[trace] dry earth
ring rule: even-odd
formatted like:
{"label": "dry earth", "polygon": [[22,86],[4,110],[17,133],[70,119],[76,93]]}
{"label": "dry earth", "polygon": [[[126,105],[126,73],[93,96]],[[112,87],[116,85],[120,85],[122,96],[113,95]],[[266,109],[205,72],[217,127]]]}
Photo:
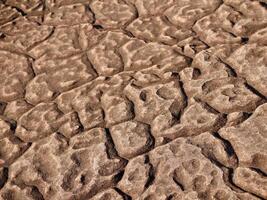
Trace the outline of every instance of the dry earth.
{"label": "dry earth", "polygon": [[267,199],[267,0],[261,0],[0,0],[0,199],[7,200],[181,200],[258,200]]}

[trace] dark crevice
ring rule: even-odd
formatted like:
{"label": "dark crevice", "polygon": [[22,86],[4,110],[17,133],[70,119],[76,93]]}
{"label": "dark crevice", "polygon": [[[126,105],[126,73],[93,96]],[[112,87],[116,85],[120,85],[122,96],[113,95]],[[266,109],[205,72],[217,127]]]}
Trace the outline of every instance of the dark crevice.
{"label": "dark crevice", "polygon": [[[32,145],[32,142],[28,142],[26,147],[25,148],[21,153],[19,157],[17,157],[17,159],[22,156],[29,150]],[[16,137],[16,138],[22,142],[22,140],[20,138]]]}
{"label": "dark crevice", "polygon": [[261,176],[263,177],[267,177],[267,174],[258,168],[250,167],[251,170],[257,173]]}
{"label": "dark crevice", "polygon": [[214,137],[222,141],[225,147],[225,150],[229,156],[233,156],[235,155],[237,157],[235,152],[231,144],[228,140],[226,140],[220,136],[218,132],[214,132],[213,135]]}
{"label": "dark crevice", "polygon": [[166,199],[167,200],[172,200],[174,197],[174,195],[173,194],[169,195]]}
{"label": "dark crevice", "polygon": [[183,185],[177,180],[177,177],[176,179],[174,175],[173,180],[174,181],[176,185],[178,185],[181,190],[184,191],[185,191],[185,189]]}
{"label": "dark crevice", "polygon": [[[14,131],[13,130],[13,134],[9,136],[10,141],[13,141],[11,142],[15,144],[19,144],[23,143],[27,144],[25,148],[27,149],[28,147],[31,143],[32,142],[26,143],[28,142],[25,142],[17,136],[14,134],[16,132]],[[24,149],[23,147],[22,149]]]}
{"label": "dark crevice", "polygon": [[71,160],[72,160],[75,166],[80,167],[81,164],[79,156],[76,154],[72,154],[71,156]]}
{"label": "dark crevice", "polygon": [[139,96],[140,99],[145,102],[147,99],[147,95],[145,91],[141,91],[140,95]]}
{"label": "dark crevice", "polygon": [[[220,114],[220,112],[211,106],[206,102],[201,102],[203,101],[200,102],[204,109],[205,109],[209,112],[215,114]],[[198,99],[197,101],[199,102]]]}
{"label": "dark crevice", "polygon": [[78,132],[83,132],[85,129],[83,124],[82,123],[78,112],[75,112],[76,117],[79,124]]}
{"label": "dark crevice", "polygon": [[103,25],[95,24],[94,23],[93,28],[100,30],[105,29],[101,26]]}
{"label": "dark crevice", "polygon": [[6,38],[6,34],[4,33],[0,33],[0,40],[5,39]]}
{"label": "dark crevice", "polygon": [[27,58],[27,62],[29,67],[31,70],[34,77],[36,77],[36,75],[35,71],[33,67],[33,59],[29,58]]}
{"label": "dark crevice", "polygon": [[247,83],[245,83],[245,87],[252,92],[260,97],[266,101],[267,101],[267,97],[266,97],[257,90],[252,86]]}
{"label": "dark crevice", "polygon": [[181,110],[177,110],[178,107],[179,109],[179,105],[176,105],[180,103],[178,101],[174,101],[171,105],[169,109],[170,112],[173,118],[172,122],[170,123],[173,125],[180,123],[180,121],[182,114],[184,110],[183,107]]}
{"label": "dark crevice", "polygon": [[227,33],[234,38],[238,38],[239,36],[235,33],[231,32],[226,29],[222,27],[222,30]]}
{"label": "dark crevice", "polygon": [[235,71],[231,66],[230,68],[230,65],[225,64],[225,65],[228,70],[229,71],[227,71],[229,76],[232,77],[237,77],[237,75]]}
{"label": "dark crevice", "polygon": [[120,190],[119,188],[115,187],[114,189],[118,194],[122,196],[123,200],[132,200],[132,197]]}
{"label": "dark crevice", "polygon": [[125,29],[125,30],[122,31],[127,35],[127,36],[131,38],[135,38],[135,36],[129,31]]}
{"label": "dark crevice", "polygon": [[97,77],[99,77],[99,75],[95,67],[92,63],[88,57],[89,56],[84,55],[86,56],[82,56],[82,60],[87,67],[88,67],[91,73],[91,70],[93,74]]}
{"label": "dark crevice", "polygon": [[154,182],[155,178],[155,170],[154,166],[150,163],[150,160],[148,155],[145,155],[145,164],[149,165],[149,170],[147,182],[146,182],[144,187],[144,191],[150,187]]}
{"label": "dark crevice", "polygon": [[193,61],[194,60],[190,57],[186,56],[185,60],[186,58],[186,62],[190,68],[191,64],[192,66]]}
{"label": "dark crevice", "polygon": [[90,5],[86,5],[87,12],[88,10],[91,14],[92,12],[92,17],[93,19],[92,24],[93,28],[97,29],[98,30],[104,30],[104,27],[102,25],[98,24],[96,24],[96,18],[95,14],[91,8]]}
{"label": "dark crevice", "polygon": [[56,136],[59,141],[65,141],[69,147],[69,143],[70,139],[66,137],[66,136],[59,132],[56,132]]}
{"label": "dark crevice", "polygon": [[116,183],[120,182],[123,177],[124,173],[124,170],[121,171],[114,176],[114,180]]}
{"label": "dark crevice", "polygon": [[155,148],[155,139],[151,131],[151,126],[149,124],[145,124],[150,128],[148,128],[147,137],[148,139],[145,146],[146,147],[146,151],[144,152],[146,152]]}
{"label": "dark crevice", "polygon": [[266,200],[266,199],[259,196],[255,194],[251,193],[250,192],[251,195],[256,197],[257,198],[261,200]]}
{"label": "dark crevice", "polygon": [[26,16],[28,14],[26,13],[21,9],[17,7],[13,6],[10,7],[14,9],[23,16]]}
{"label": "dark crevice", "polygon": [[7,103],[3,102],[0,101],[0,114],[3,114],[5,109],[7,105]]}
{"label": "dark crevice", "polygon": [[212,156],[211,156],[207,153],[205,153],[201,148],[202,153],[205,157],[211,161],[211,163],[212,163],[218,167],[219,168],[226,167],[218,161]]}
{"label": "dark crevice", "polygon": [[261,6],[263,6],[266,10],[267,8],[267,3],[262,1],[259,2]]}
{"label": "dark crevice", "polygon": [[243,44],[247,44],[249,40],[249,38],[247,37],[241,37],[241,43]]}
{"label": "dark crevice", "polygon": [[51,32],[46,36],[48,37],[46,37],[40,41],[36,42],[27,48],[26,51],[29,52],[30,51],[35,47],[47,40],[54,34],[56,28],[54,27],[53,26]]}
{"label": "dark crevice", "polygon": [[[173,125],[176,124],[180,123],[181,117],[185,111],[186,107],[187,109],[188,103],[188,97],[185,91],[183,86],[183,82],[181,81],[179,81],[179,84],[182,95],[183,101],[180,109],[179,112],[174,112],[177,108],[173,107],[176,106],[174,101],[174,103],[175,104],[171,105],[170,109],[169,109],[171,114],[174,119],[175,120]],[[178,78],[179,80],[179,77]]]}
{"label": "dark crevice", "polygon": [[17,122],[13,120],[10,120],[9,122],[10,126],[10,130],[13,132],[15,132],[15,131],[17,127]]}
{"label": "dark crevice", "polygon": [[195,33],[197,37],[198,40],[204,44],[207,48],[207,49],[211,47],[208,43],[206,43],[201,37],[200,39],[200,35],[199,37],[198,35],[196,32],[193,31],[193,33]]}
{"label": "dark crevice", "polygon": [[174,141],[172,139],[165,137],[163,137],[163,145],[164,145],[171,142],[172,141]]}
{"label": "dark crevice", "polygon": [[[166,23],[168,26],[173,27],[177,27],[177,25],[172,23],[169,18],[165,15],[161,16],[161,17],[164,23]],[[171,38],[176,39],[178,38],[173,37],[175,36],[170,36]],[[180,26],[179,28],[181,28]]]}
{"label": "dark crevice", "polygon": [[241,122],[237,124],[237,125],[244,122],[245,121],[250,118],[250,116],[254,113],[243,112],[243,118]]}
{"label": "dark crevice", "polygon": [[171,72],[171,78],[173,78],[179,80],[180,80],[180,77],[178,72]]}
{"label": "dark crevice", "polygon": [[36,186],[33,186],[32,189],[31,194],[33,198],[33,199],[38,200],[45,200],[42,194]]}
{"label": "dark crevice", "polygon": [[145,158],[144,163],[145,164],[150,164],[150,160],[148,155],[145,155],[144,160]]}
{"label": "dark crevice", "polygon": [[92,12],[92,17],[93,19],[92,24],[94,25],[96,21],[95,13],[93,12],[90,6],[91,5],[86,5],[87,12],[88,10],[91,14]]}
{"label": "dark crevice", "polygon": [[180,47],[182,51],[183,52],[184,52],[184,48],[186,47],[182,46]]}
{"label": "dark crevice", "polygon": [[129,24],[136,19],[140,17],[139,16],[138,10],[134,2],[133,3],[128,1],[123,1],[127,4],[128,3],[131,7],[132,5],[132,8],[136,11],[134,12],[135,16],[134,15],[133,20],[129,23],[127,24]]}
{"label": "dark crevice", "polygon": [[[28,104],[31,106],[31,109],[35,107],[37,105],[35,105],[27,100],[26,98],[22,99]],[[24,97],[26,93],[26,90],[24,90]]]}
{"label": "dark crevice", "polygon": [[47,9],[46,0],[42,0],[43,6],[41,17],[41,23],[44,23],[45,14]]}
{"label": "dark crevice", "polygon": [[193,72],[192,79],[195,80],[201,75],[201,70],[198,68],[193,68]]}
{"label": "dark crevice", "polygon": [[86,181],[85,183],[86,179],[85,175],[81,175],[80,179],[80,183],[83,185],[86,185]]}
{"label": "dark crevice", "polygon": [[203,108],[209,112],[215,114],[220,114],[220,112],[211,106],[207,103],[201,100],[200,98],[194,97],[194,100],[198,103],[200,103]]}
{"label": "dark crevice", "polygon": [[7,167],[4,167],[2,173],[0,177],[0,189],[3,188],[6,183],[8,179],[8,173],[9,171]]}
{"label": "dark crevice", "polygon": [[219,61],[224,64],[227,69],[228,69],[228,73],[230,77],[238,77],[238,76],[234,68],[222,60],[223,59],[218,58]]}
{"label": "dark crevice", "polygon": [[224,149],[228,155],[229,157],[233,159],[233,163],[231,163],[233,167],[237,167],[239,162],[238,157],[235,152],[234,149],[229,141],[221,137],[218,132],[213,132],[213,136],[221,141],[222,141],[224,148]]}
{"label": "dark crevice", "polygon": [[233,176],[234,170],[232,168],[222,167],[221,169],[223,172],[223,179],[226,185],[232,189],[233,191],[240,192],[247,192],[245,191],[241,188],[235,185],[235,183],[233,181]]}
{"label": "dark crevice", "polygon": [[68,192],[72,190],[71,189],[73,188],[73,179],[75,179],[75,176],[76,178],[79,172],[77,166],[74,165],[70,170],[69,168],[69,172],[68,170],[64,175],[61,186],[63,190],[68,191]]}
{"label": "dark crevice", "polygon": [[220,113],[218,118],[215,123],[213,128],[211,128],[211,132],[212,131],[216,132],[226,125],[227,121],[227,114],[222,113],[222,114]]}
{"label": "dark crevice", "polygon": [[130,113],[132,113],[132,119],[134,119],[136,115],[135,110],[134,102],[131,100],[125,95],[126,96],[124,96],[127,101],[128,101],[130,110]]}
{"label": "dark crevice", "polygon": [[105,144],[106,146],[106,151],[108,152],[106,152],[109,159],[119,158],[118,157],[118,153],[116,149],[115,150],[115,145],[110,133],[109,129],[107,128],[105,128],[105,130],[107,141]]}

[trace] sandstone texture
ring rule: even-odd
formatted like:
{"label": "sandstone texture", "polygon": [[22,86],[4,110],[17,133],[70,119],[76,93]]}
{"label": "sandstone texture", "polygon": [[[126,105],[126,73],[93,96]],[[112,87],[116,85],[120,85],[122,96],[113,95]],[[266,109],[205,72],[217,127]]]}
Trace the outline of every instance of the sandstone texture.
{"label": "sandstone texture", "polygon": [[267,0],[261,0],[0,0],[0,200],[207,200],[267,200]]}

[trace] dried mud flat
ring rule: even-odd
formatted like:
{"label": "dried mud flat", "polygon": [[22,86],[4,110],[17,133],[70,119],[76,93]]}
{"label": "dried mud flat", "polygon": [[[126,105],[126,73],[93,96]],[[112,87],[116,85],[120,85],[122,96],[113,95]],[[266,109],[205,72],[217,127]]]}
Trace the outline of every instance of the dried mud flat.
{"label": "dried mud flat", "polygon": [[0,199],[7,200],[163,200],[246,200],[267,199],[267,2],[262,0],[83,0],[0,0]]}

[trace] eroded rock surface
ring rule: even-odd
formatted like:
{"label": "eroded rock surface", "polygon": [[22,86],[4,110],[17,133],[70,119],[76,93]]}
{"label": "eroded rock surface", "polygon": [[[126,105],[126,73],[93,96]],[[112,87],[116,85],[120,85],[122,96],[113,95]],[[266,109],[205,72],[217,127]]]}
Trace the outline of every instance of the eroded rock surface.
{"label": "eroded rock surface", "polygon": [[267,2],[263,0],[47,0],[0,0],[0,199],[7,200],[207,200],[258,200],[267,199],[267,39]]}
{"label": "eroded rock surface", "polygon": [[265,173],[267,172],[267,158],[266,147],[267,143],[266,139],[267,135],[265,123],[266,119],[266,114],[267,104],[263,104],[257,108],[253,114],[245,121],[239,125],[231,127],[224,128],[220,130],[219,134],[231,143],[238,157],[240,166],[241,165],[256,168],[260,170]]}
{"label": "eroded rock surface", "polygon": [[[107,139],[104,130],[97,128],[87,132],[84,132],[77,136],[72,138],[68,143],[59,133],[54,133],[48,137],[38,141],[29,148],[27,152],[16,161],[9,170],[9,177],[13,177],[11,182],[7,182],[5,186],[2,190],[2,195],[4,199],[9,199],[9,195],[14,196],[15,199],[21,195],[25,195],[25,198],[35,198],[34,193],[28,193],[27,190],[36,190],[42,194],[43,198],[58,199],[89,198],[95,194],[98,189],[103,189],[112,186],[116,181],[116,173],[119,173],[125,163],[124,161],[115,155],[108,155],[109,149]],[[110,156],[115,156],[114,158],[110,158]],[[62,174],[59,176],[56,174]]]}
{"label": "eroded rock surface", "polygon": [[248,83],[265,96],[267,96],[266,86],[266,82],[267,76],[266,78],[267,71],[266,67],[267,63],[265,55],[266,55],[267,51],[267,50],[266,46],[259,46],[256,44],[251,44],[249,45],[245,45],[237,49],[229,58],[229,63],[241,77],[244,77],[248,82]]}

